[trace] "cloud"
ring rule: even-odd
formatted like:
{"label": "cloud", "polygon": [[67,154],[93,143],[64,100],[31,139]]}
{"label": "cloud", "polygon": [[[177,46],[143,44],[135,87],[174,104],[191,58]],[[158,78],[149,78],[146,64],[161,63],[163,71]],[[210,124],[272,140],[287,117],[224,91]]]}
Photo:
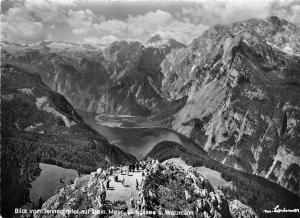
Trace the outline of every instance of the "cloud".
{"label": "cloud", "polygon": [[107,20],[107,21],[97,24],[93,24],[94,28],[100,32],[105,31],[109,32],[113,34],[119,34],[127,32],[128,28],[128,24],[126,24],[126,22],[119,20]]}
{"label": "cloud", "polygon": [[291,22],[300,24],[300,0],[279,0],[277,1],[276,1],[271,4],[271,8],[272,14],[283,18]]}
{"label": "cloud", "polygon": [[[53,31],[59,23],[59,26],[65,25],[70,25],[73,34],[82,34],[90,31],[93,22],[102,20],[94,15],[92,11],[88,9],[82,10],[73,10],[72,8],[76,6],[77,0],[63,0],[65,1],[57,0],[14,0],[10,2],[11,6],[5,13],[1,15],[2,27],[2,33],[1,35],[4,40],[8,40],[22,42],[32,42],[37,40],[54,39],[56,34]],[[69,31],[70,28],[65,28],[65,31]],[[52,33],[51,37],[46,35]],[[61,32],[57,35],[63,35]],[[70,35],[69,33],[65,33],[65,35]]]}
{"label": "cloud", "polygon": [[262,0],[253,0],[249,1],[237,0],[233,1],[227,0],[212,0],[208,1],[200,0],[199,4],[194,7],[184,7],[180,16],[188,18],[194,23],[202,23],[208,25],[221,24],[225,24],[243,20],[255,17],[258,18],[265,18],[269,12],[268,8],[270,5],[268,0],[260,1]]}
{"label": "cloud", "polygon": [[70,7],[75,6],[75,0],[62,0],[64,1],[58,0],[25,0],[24,3],[23,9],[32,14],[38,19],[43,22],[49,22],[56,23],[63,22],[64,20],[67,16],[67,11],[68,11]]}
{"label": "cloud", "polygon": [[129,40],[130,39],[137,39],[141,41],[147,41],[153,34],[159,33],[164,39],[173,38],[184,43],[190,43],[192,39],[200,35],[208,27],[201,24],[195,24],[189,23],[185,21],[181,21],[174,18],[172,14],[161,10],[158,10],[154,12],[149,12],[143,15],[139,15],[134,17],[130,16],[125,20],[120,20],[114,19],[105,21],[98,24],[94,24],[94,28],[100,33],[104,32],[108,34],[116,35],[120,38]]}
{"label": "cloud", "polygon": [[2,36],[4,40],[20,42],[25,42],[23,41],[32,42],[41,40],[45,38],[44,25],[40,22],[36,21],[35,19],[20,8],[11,8],[7,11],[6,15],[1,15],[2,32]]}
{"label": "cloud", "polygon": [[120,39],[112,35],[106,35],[108,36],[104,36],[100,38],[94,37],[88,37],[84,38],[84,43],[93,44],[109,44],[115,41],[119,41]]}
{"label": "cloud", "polygon": [[241,0],[199,0],[197,4],[193,7],[183,7],[182,11],[183,12],[177,15],[180,19],[187,18],[194,23],[200,23],[208,25],[221,24],[226,24],[253,18],[260,18],[262,19],[270,16],[275,15],[279,16],[292,22],[300,22],[300,13],[299,9],[300,1],[298,0],[253,0],[249,1]]}
{"label": "cloud", "polygon": [[126,4],[128,13],[120,18],[118,10],[118,3],[103,2],[104,5],[111,4],[106,14],[109,19],[105,19],[98,7],[101,7],[101,3],[97,4],[90,4],[98,0],[89,0],[88,3],[83,0],[10,0],[5,2],[4,11],[1,15],[2,27],[2,31],[1,35],[5,40],[29,42],[46,39],[89,42],[106,42],[118,39],[146,41],[155,34],[160,34],[163,39],[173,38],[188,45],[195,38],[202,34],[202,32],[211,26],[217,24],[226,24],[252,18],[265,18],[272,15],[275,15],[296,23],[300,23],[300,0],[208,0],[195,0],[194,3],[182,3],[182,9],[172,11],[162,7],[155,3],[137,7],[131,3]]}
{"label": "cloud", "polygon": [[[93,30],[93,21],[94,23],[97,19],[100,20],[99,16],[98,19],[91,10],[87,9],[85,10],[80,10],[76,11],[72,10],[69,10],[68,14],[68,18],[64,20],[72,27],[72,32],[75,34],[83,34]],[[102,21],[105,18],[101,18]]]}
{"label": "cloud", "polygon": [[[50,30],[55,23],[64,22],[67,16],[66,9],[74,5],[75,0],[67,0],[63,1],[55,0],[13,0],[10,2],[11,7],[7,9],[4,14],[1,15],[1,20],[2,28],[1,35],[3,40],[29,43],[38,41],[46,39],[51,39],[53,36],[48,35],[49,30],[45,27],[49,26]],[[45,25],[48,23],[50,25]]]}

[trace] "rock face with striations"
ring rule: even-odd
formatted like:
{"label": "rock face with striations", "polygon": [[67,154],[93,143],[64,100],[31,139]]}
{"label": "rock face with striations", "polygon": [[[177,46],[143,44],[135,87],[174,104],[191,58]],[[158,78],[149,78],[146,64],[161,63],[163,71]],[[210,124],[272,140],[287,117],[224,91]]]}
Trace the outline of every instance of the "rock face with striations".
{"label": "rock face with striations", "polygon": [[162,87],[167,96],[172,99],[176,99],[188,94],[188,99],[184,107],[173,116],[171,127],[195,140],[215,159],[229,166],[254,174],[260,175],[280,184],[290,190],[299,194],[300,186],[300,87],[300,59],[299,55],[300,43],[300,27],[276,17],[271,17],[264,20],[249,20],[229,25],[217,25],[207,30],[186,49],[179,49],[168,54],[162,64],[164,78]]}
{"label": "rock face with striations", "polygon": [[40,75],[45,83],[54,90],[65,96],[75,108],[90,112],[114,114],[141,115],[148,115],[163,101],[161,90],[161,83],[162,77],[160,64],[168,53],[172,50],[180,47],[184,47],[184,45],[174,40],[169,40],[157,46],[151,45],[146,47],[138,42],[117,41],[103,48],[89,45],[59,42],[45,42],[25,46],[17,44],[4,42],[1,43],[2,51],[1,59],[3,63],[13,64],[30,72],[34,72]]}

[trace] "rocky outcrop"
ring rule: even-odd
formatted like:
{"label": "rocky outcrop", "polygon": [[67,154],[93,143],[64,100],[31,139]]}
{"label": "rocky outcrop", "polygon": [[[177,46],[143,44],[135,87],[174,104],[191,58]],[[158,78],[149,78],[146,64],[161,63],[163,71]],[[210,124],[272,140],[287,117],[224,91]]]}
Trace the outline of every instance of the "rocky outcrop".
{"label": "rocky outcrop", "polygon": [[186,215],[192,218],[194,214],[198,217],[202,216],[207,217],[230,217],[229,207],[226,198],[222,192],[218,190],[214,190],[207,179],[200,175],[197,171],[192,168],[185,170],[177,168],[174,164],[167,162],[165,166],[157,164],[150,167],[149,170],[150,174],[146,172],[146,177],[143,191],[145,198],[147,207],[163,214],[176,215]]}
{"label": "rocky outcrop", "polygon": [[[118,212],[123,215],[136,214],[144,215],[150,212],[159,217],[166,215],[170,215],[174,217],[179,217],[183,215],[186,217],[194,217],[194,213],[198,217],[202,216],[207,217],[231,217],[231,214],[241,213],[246,214],[246,211],[251,211],[252,217],[256,217],[255,213],[248,207],[242,204],[235,203],[230,207],[226,198],[220,190],[214,190],[207,179],[202,176],[192,168],[184,170],[171,163],[162,164],[152,158],[145,161],[141,161],[140,165],[143,170],[144,177],[142,177],[139,190],[137,190],[141,202],[141,207],[137,207],[135,211],[128,205],[120,210],[117,209],[116,202],[111,202],[104,199],[109,197],[103,185],[109,177],[120,173],[120,169],[116,168],[110,168],[104,171],[100,169],[90,175],[77,179],[73,184],[62,189],[42,205],[42,210],[60,210],[67,209],[76,211],[78,209],[88,211],[87,217],[92,216],[92,211],[99,211],[108,216],[113,216],[112,211]],[[54,215],[51,217],[59,217],[59,215]],[[40,215],[36,217],[44,217]],[[138,202],[140,200],[134,199]],[[233,208],[232,212],[230,208]]]}
{"label": "rocky outcrop", "polygon": [[[299,172],[294,170],[300,166],[299,146],[300,142],[299,125],[300,101],[299,103],[300,79],[299,72],[300,60],[298,56],[299,42],[299,30],[297,26],[275,17],[271,17],[264,20],[250,20],[228,25],[217,25],[207,30],[198,38],[193,41],[189,48],[177,50],[168,54],[162,65],[163,73],[165,77],[163,81],[163,89],[170,98],[178,98],[186,94],[188,99],[184,107],[173,116],[172,128],[195,140],[215,159],[231,167],[265,177],[282,185],[295,192],[299,192]],[[287,52],[286,46],[294,47]]]}
{"label": "rocky outcrop", "polygon": [[230,213],[232,217],[236,217],[237,218],[241,217],[246,218],[256,218],[258,217],[253,210],[253,209],[248,206],[243,204],[238,200],[234,200],[229,202]]}

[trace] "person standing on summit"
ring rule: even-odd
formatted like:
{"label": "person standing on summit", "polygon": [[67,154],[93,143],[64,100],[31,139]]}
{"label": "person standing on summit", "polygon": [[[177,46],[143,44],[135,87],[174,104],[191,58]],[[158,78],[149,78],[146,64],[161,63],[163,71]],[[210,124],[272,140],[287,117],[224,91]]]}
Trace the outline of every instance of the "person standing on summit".
{"label": "person standing on summit", "polygon": [[139,187],[139,183],[137,178],[136,180],[136,188],[138,191]]}
{"label": "person standing on summit", "polygon": [[124,176],[122,176],[122,180],[121,181],[124,187],[125,187],[125,180]]}
{"label": "person standing on summit", "polygon": [[107,179],[106,186],[107,191],[108,190],[110,186],[109,183],[110,185],[110,179]]}
{"label": "person standing on summit", "polygon": [[135,200],[133,195],[130,195],[130,203],[132,208],[134,208],[135,204]]}

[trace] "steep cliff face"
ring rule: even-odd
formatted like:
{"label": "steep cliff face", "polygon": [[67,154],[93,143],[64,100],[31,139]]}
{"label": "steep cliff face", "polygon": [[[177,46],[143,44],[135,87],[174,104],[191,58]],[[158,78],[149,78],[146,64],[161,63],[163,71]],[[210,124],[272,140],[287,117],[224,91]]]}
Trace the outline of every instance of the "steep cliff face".
{"label": "steep cliff face", "polygon": [[161,65],[164,78],[162,81],[162,90],[167,98],[171,99],[175,99],[180,98],[186,95],[197,78],[197,76],[195,73],[195,66],[193,63],[193,56],[191,48],[181,48],[172,51],[168,54],[164,60]]}
{"label": "steep cliff face", "polygon": [[106,46],[105,48],[71,43],[55,42],[43,42],[39,44],[34,44],[26,46],[15,44],[5,42],[1,43],[2,49],[2,62],[16,65],[28,71],[38,73],[46,84],[54,90],[64,95],[71,103],[75,107],[84,111],[101,113],[116,114],[139,115],[148,115],[162,102],[161,83],[162,77],[160,65],[167,53],[183,45],[171,39],[171,43],[164,43],[160,46],[155,47],[150,45],[146,47],[138,42],[134,42],[118,41]]}
{"label": "steep cliff face", "polygon": [[[300,128],[300,95],[300,60],[298,56],[299,44],[299,27],[274,17],[263,20],[251,20],[226,26],[217,25],[206,31],[190,45],[190,48],[177,50],[168,54],[162,65],[164,75],[163,86],[172,98],[178,98],[184,94],[188,95],[187,103],[175,116],[171,125],[174,129],[192,138],[201,145],[217,160],[229,166],[251,173],[263,176],[284,186],[299,194],[300,138],[299,132]],[[287,51],[286,46],[293,46],[292,50]]]}
{"label": "steep cliff face", "polygon": [[29,46],[14,46],[10,44],[4,44],[2,48],[2,60],[3,63],[10,63],[24,69],[29,72],[33,72],[39,74],[47,85],[55,91],[65,96],[71,103],[74,107],[91,111],[95,110],[94,102],[96,98],[100,98],[109,81],[109,77],[108,73],[102,64],[95,59],[101,59],[101,51],[97,51],[96,48],[88,48],[62,43],[42,43]]}

